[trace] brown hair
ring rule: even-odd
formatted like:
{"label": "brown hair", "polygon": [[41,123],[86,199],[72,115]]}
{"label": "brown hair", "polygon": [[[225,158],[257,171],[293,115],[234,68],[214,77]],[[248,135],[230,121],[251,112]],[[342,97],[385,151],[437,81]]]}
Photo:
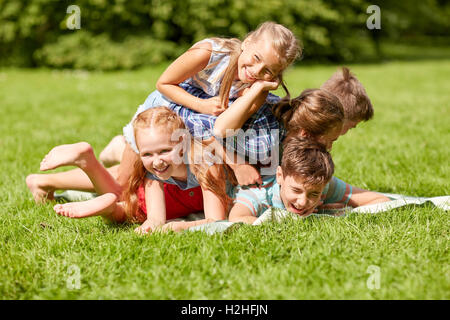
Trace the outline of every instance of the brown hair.
{"label": "brown hair", "polygon": [[370,120],[373,116],[374,112],[372,104],[361,82],[350,71],[347,67],[343,67],[342,69],[334,73],[320,88],[335,94],[340,100],[343,106],[346,119],[353,121],[365,121]]}
{"label": "brown hair", "polygon": [[[254,41],[258,39],[263,35],[268,35],[272,41],[272,45],[279,57],[282,67],[279,76],[281,85],[286,92],[287,96],[289,96],[289,92],[284,83],[282,76],[282,71],[295,61],[301,54],[301,46],[292,31],[280,24],[268,21],[259,25],[257,29],[249,33],[244,40]],[[242,42],[238,39],[234,38],[233,39],[213,38],[214,40],[219,42],[223,48],[229,50],[230,58],[229,64],[224,73],[220,88],[219,96],[221,100],[222,107],[226,108],[228,105],[229,94],[238,66],[238,58],[242,52],[241,47]]]}
{"label": "brown hair", "polygon": [[344,119],[344,113],[342,105],[338,98],[334,95],[322,89],[306,89],[297,97],[293,99],[284,98],[273,107],[273,113],[289,132],[295,134],[303,129],[314,137],[320,136],[325,134],[337,126],[342,126]]}
{"label": "brown hair", "polygon": [[[201,161],[199,165],[194,162],[194,151],[193,147],[195,143],[200,144],[202,143],[191,139],[191,145],[190,154],[191,164],[185,164],[190,166],[192,172],[196,177],[199,183],[202,188],[210,190],[216,194],[222,201],[226,209],[230,202],[230,198],[226,195],[225,188],[225,177],[227,169],[218,164],[214,164],[218,178],[211,173],[210,166],[205,166],[206,161]],[[140,129],[147,128],[155,128],[171,133],[178,129],[185,129],[185,125],[182,120],[177,114],[166,107],[155,107],[147,110],[139,114],[133,122],[134,134]],[[144,182],[147,171],[144,166],[141,159],[138,157],[133,166],[133,171],[129,179],[127,187],[124,192],[125,210],[129,219],[135,221],[139,213],[137,191],[140,185]]]}
{"label": "brown hair", "polygon": [[283,152],[281,166],[283,172],[283,176],[289,176],[300,177],[306,184],[310,185],[327,184],[331,179],[334,172],[334,164],[330,154],[323,145],[311,139],[294,135],[287,137],[283,143]]}

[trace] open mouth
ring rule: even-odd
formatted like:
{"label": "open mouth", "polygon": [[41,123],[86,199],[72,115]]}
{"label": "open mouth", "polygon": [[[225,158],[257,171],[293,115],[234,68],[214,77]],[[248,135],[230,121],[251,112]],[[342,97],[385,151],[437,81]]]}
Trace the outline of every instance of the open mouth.
{"label": "open mouth", "polygon": [[290,207],[292,212],[299,215],[303,215],[306,210],[305,208],[299,208],[292,203],[290,203]]}
{"label": "open mouth", "polygon": [[153,169],[157,175],[161,175],[167,172],[169,167],[169,165],[164,166],[166,167],[161,167],[157,168],[153,167]]}

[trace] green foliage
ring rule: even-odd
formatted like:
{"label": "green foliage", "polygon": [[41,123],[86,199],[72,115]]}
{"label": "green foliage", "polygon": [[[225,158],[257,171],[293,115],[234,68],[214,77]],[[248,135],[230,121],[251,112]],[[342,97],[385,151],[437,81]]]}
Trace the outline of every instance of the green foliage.
{"label": "green foliage", "polygon": [[104,70],[125,69],[133,69],[144,65],[153,64],[158,64],[182,53],[183,49],[172,42],[154,39],[147,37],[137,37],[135,36],[127,38],[121,43],[110,41],[106,34],[94,35],[82,30],[81,31],[59,38],[57,42],[45,45],[42,49],[37,50],[35,54],[36,60],[39,64],[60,68],[69,68],[93,70],[94,69]]}
{"label": "green foliage", "polygon": [[[327,61],[354,61],[364,59],[367,47],[374,56],[373,42],[377,54],[381,54],[380,43],[382,39],[408,39],[426,36],[447,36],[450,29],[450,5],[444,1],[432,0],[413,0],[406,2],[391,0],[380,1],[358,0],[218,0],[135,0],[131,1],[117,0],[62,0],[0,0],[0,65],[43,66],[96,69],[105,70],[136,67],[173,59],[184,49],[205,37],[218,36],[242,38],[261,23],[270,20],[283,24],[293,30],[304,46],[304,60]],[[369,15],[366,11],[370,4],[377,4],[381,9],[382,31],[367,30],[366,22]],[[81,30],[69,30],[65,25],[71,14],[67,12],[68,5],[78,5],[81,11]]]}

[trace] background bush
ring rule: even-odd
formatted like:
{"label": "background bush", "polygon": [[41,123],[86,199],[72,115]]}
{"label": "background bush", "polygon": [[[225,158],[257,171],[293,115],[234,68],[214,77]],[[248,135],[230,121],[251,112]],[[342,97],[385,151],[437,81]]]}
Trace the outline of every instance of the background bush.
{"label": "background bush", "polygon": [[[382,57],[381,44],[386,41],[421,42],[429,38],[448,40],[450,25],[450,3],[442,0],[379,1],[361,0],[140,0],[75,0],[67,1],[45,0],[0,0],[0,66],[45,66],[67,68],[100,69],[105,70],[134,68],[173,59],[195,42],[209,36],[243,37],[264,21],[271,20],[284,24],[292,30],[304,44],[304,61],[319,61],[348,62]],[[370,30],[366,29],[367,7],[376,3],[381,9],[381,30]],[[81,8],[81,30],[70,30],[66,28],[67,7],[74,4]]]}

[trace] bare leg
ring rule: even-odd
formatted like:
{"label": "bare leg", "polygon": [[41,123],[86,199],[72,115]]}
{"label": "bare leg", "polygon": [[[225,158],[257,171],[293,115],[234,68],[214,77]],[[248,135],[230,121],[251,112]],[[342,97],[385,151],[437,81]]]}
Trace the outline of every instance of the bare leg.
{"label": "bare leg", "polygon": [[122,205],[117,203],[118,197],[116,194],[111,193],[107,193],[91,200],[79,202],[75,202],[63,204],[58,204],[54,206],[55,212],[63,216],[74,218],[83,218],[95,216],[101,216],[113,222],[123,222],[127,219]]}
{"label": "bare leg", "polygon": [[133,168],[134,164],[139,158],[138,154],[136,154],[128,143],[127,143],[123,153],[123,156],[119,166],[117,170],[117,180],[118,184],[124,188],[128,183],[129,178],[133,172]]}
{"label": "bare leg", "polygon": [[109,167],[116,164],[120,163],[126,146],[127,144],[123,135],[119,135],[114,137],[102,151],[99,156],[99,160],[106,166]]}
{"label": "bare leg", "polygon": [[[46,174],[32,174],[27,176],[26,183],[33,196],[36,203],[42,203],[47,200],[51,200],[54,198],[53,194],[55,190],[69,190],[67,189],[94,192],[95,190],[93,185],[87,174],[82,169],[77,168],[64,172]],[[107,169],[110,174],[116,179],[118,174],[118,166],[114,166]]]}
{"label": "bare leg", "polygon": [[41,170],[48,170],[63,166],[70,165],[77,166],[84,171],[92,182],[93,185],[96,192],[100,194],[113,193],[120,196],[121,188],[117,183],[113,176],[106,170],[96,158],[91,146],[85,142],[81,142],[73,144],[57,146],[51,150],[41,163]]}

